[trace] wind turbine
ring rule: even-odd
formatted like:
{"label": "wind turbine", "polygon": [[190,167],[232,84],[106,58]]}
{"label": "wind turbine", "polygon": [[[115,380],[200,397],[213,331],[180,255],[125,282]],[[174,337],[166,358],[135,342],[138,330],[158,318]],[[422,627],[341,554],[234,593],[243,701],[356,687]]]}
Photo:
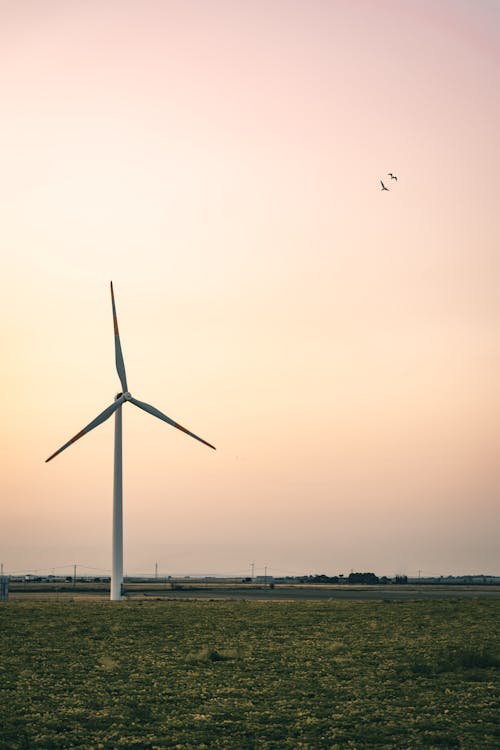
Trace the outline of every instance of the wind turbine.
{"label": "wind turbine", "polygon": [[173,426],[206,445],[215,450],[214,446],[188,430],[154,407],[133,397],[128,390],[123,356],[121,348],[112,282],[110,283],[115,343],[115,358],[117,371],[123,391],[116,395],[114,403],[109,406],[77,434],[46,459],[47,463],[72,444],[106,420],[114,413],[115,417],[114,468],[113,501],[112,567],[110,598],[114,602],[122,599],[123,572],[123,551],[122,482],[122,420],[121,407],[126,402],[130,402],[141,409]]}

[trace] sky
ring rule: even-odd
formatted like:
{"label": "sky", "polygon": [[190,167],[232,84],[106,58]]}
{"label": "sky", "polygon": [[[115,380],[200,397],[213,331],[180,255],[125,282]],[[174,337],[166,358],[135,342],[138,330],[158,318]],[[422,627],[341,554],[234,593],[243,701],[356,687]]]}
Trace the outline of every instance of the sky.
{"label": "sky", "polygon": [[0,559],[6,572],[109,572],[111,564],[113,417],[45,465],[44,460],[112,402],[120,387],[115,365],[109,281],[113,281],[129,390],[217,447],[216,452],[127,403],[123,408],[125,573],[195,574],[242,575],[283,575],[372,571],[380,575],[500,574],[499,509],[500,235],[498,212],[500,161],[500,4],[494,0],[208,0],[0,0],[0,320],[2,416],[0,424]]}

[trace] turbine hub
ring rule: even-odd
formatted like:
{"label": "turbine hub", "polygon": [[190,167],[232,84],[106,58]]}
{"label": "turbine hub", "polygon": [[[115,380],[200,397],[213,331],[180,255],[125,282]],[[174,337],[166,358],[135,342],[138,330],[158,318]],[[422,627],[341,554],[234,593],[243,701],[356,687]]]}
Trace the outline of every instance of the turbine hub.
{"label": "turbine hub", "polygon": [[126,400],[130,400],[132,398],[130,392],[127,391],[122,394],[124,399]]}

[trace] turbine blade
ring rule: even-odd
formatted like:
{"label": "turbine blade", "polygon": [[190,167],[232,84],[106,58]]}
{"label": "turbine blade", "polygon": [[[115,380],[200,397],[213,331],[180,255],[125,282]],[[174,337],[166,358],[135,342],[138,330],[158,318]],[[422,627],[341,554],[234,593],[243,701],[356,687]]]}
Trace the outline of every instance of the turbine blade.
{"label": "turbine blade", "polygon": [[106,420],[118,409],[125,400],[123,396],[122,396],[113,403],[112,405],[108,407],[84,428],[48,458],[45,462],[48,462],[72,444]]}
{"label": "turbine blade", "polygon": [[195,434],[183,427],[154,407],[146,403],[140,401],[130,396],[129,400],[138,407],[173,426],[211,448],[215,450],[217,449],[212,445]]}
{"label": "turbine blade", "polygon": [[115,342],[115,358],[117,371],[121,382],[123,392],[128,392],[126,375],[122,351],[120,342],[119,333],[113,287],[113,283],[110,282],[112,305]]}

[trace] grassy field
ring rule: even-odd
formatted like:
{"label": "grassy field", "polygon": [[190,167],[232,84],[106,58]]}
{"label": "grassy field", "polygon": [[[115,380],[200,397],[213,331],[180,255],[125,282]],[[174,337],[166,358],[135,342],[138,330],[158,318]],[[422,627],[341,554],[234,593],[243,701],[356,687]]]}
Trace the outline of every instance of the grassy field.
{"label": "grassy field", "polygon": [[329,601],[285,602],[233,601],[144,601],[117,603],[98,601],[11,601],[0,605],[0,695],[2,710],[0,749],[69,748],[91,749],[139,748],[143,749],[232,748],[238,750],[285,748],[304,750],[455,748],[475,750],[500,749],[499,699],[500,695],[500,655],[498,651],[499,600],[450,599],[439,601],[370,602]]}

